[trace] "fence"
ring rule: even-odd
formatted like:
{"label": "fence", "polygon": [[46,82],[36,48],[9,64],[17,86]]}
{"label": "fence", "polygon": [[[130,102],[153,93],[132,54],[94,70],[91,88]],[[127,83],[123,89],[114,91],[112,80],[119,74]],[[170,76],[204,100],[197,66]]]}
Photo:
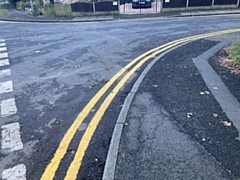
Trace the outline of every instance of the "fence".
{"label": "fence", "polygon": [[85,3],[81,3],[81,2],[70,4],[51,4],[45,5],[44,9],[45,15],[50,16],[63,16],[67,17],[76,16],[87,15],[106,14],[114,14],[118,13],[118,5],[112,1],[105,1],[107,2]]}
{"label": "fence", "polygon": [[214,7],[218,8],[220,6],[228,7],[237,8],[239,4],[239,0],[163,0],[163,8],[186,8],[184,9],[193,8],[199,8],[203,7],[214,8]]}

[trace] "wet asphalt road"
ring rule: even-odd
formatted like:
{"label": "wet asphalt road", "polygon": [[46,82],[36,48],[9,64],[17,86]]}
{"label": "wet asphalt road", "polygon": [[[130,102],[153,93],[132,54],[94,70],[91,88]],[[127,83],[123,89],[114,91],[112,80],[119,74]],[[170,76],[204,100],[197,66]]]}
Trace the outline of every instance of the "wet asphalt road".
{"label": "wet asphalt road", "polygon": [[[10,117],[1,117],[0,126],[8,123],[19,122],[21,126],[21,136],[24,146],[23,150],[8,154],[1,150],[1,158],[0,171],[20,163],[25,164],[27,168],[27,179],[40,179],[41,175],[52,157],[61,139],[70,125],[92,97],[104,84],[110,78],[131,60],[150,49],[176,39],[193,35],[226,29],[238,28],[240,23],[239,16],[217,16],[213,17],[183,18],[124,21],[93,23],[57,24],[0,23],[0,39],[5,39],[10,61],[11,77],[14,87],[14,92],[1,95],[0,100],[15,96],[18,113]],[[101,122],[91,142],[78,175],[78,179],[101,179],[113,128],[122,104],[132,84],[141,71],[141,68],[132,80],[118,95],[108,109]],[[76,148],[86,126],[91,118],[91,114],[76,134],[57,172],[55,179],[63,179],[68,166],[73,158]],[[190,129],[189,134],[193,133],[194,129]]]}

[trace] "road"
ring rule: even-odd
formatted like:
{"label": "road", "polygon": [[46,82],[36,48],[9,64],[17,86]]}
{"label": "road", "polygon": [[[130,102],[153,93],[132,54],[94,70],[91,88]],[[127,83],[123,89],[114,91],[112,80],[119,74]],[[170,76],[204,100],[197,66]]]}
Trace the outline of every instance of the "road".
{"label": "road", "polygon": [[[0,86],[1,114],[2,140],[4,135],[10,134],[8,141],[14,141],[15,146],[2,146],[0,156],[1,160],[0,172],[5,172],[4,176],[11,173],[8,169],[15,167],[20,168],[19,176],[25,176],[32,180],[41,178],[55,154],[59,161],[59,166],[57,165],[56,173],[52,173],[53,179],[63,179],[77,151],[78,145],[84,134],[85,130],[106,96],[101,97],[97,104],[91,103],[92,107],[80,127],[74,125],[72,132],[65,138],[73,138],[67,147],[67,140],[63,143],[67,150],[63,158],[55,152],[74,121],[79,119],[79,114],[95,95],[114,75],[135,58],[149,50],[174,40],[200,34],[235,28],[239,28],[239,16],[231,16],[214,16],[208,17],[137,20],[83,23],[55,24],[14,23],[0,22],[0,44],[8,49],[2,50],[8,57],[0,57],[2,65],[0,69],[2,73]],[[125,98],[134,82],[146,65],[145,63],[140,69],[138,69],[113,100],[103,116],[89,144],[83,143],[87,150],[82,161],[80,170],[77,175],[77,179],[101,179],[114,126]],[[3,103],[13,109],[9,112],[3,110]],[[233,38],[227,34],[220,37]],[[106,92],[112,92],[112,88]]]}

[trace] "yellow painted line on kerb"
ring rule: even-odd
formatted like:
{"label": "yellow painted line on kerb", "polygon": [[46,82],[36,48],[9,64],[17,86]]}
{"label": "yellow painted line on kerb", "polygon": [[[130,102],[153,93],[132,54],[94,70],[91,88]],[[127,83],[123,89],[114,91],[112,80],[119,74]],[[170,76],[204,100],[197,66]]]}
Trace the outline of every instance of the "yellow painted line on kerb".
{"label": "yellow painted line on kerb", "polygon": [[[212,36],[230,33],[236,32],[240,32],[240,29],[234,29],[230,30],[220,31],[215,33],[211,33],[189,37],[173,41],[166,44],[153,49],[145,53],[138,57],[128,64],[123,68],[115,75],[110,79],[108,83],[104,85],[90,101],[85,107],[82,111],[77,117],[64,136],[57,149],[52,160],[48,165],[43,174],[40,180],[52,180],[54,177],[60,163],[62,159],[66,153],[68,147],[72,139],[78,128],[94,106],[103,95],[116,80],[127,70],[133,65],[140,60],[142,61],[138,64],[125,76],[123,78],[106,99],[99,109],[90,123],[83,136],[76,153],[74,159],[69,168],[67,174],[65,178],[67,180],[72,180],[76,179],[77,174],[80,167],[82,159],[89,143],[96,128],[101,118],[108,106],[119,90],[134,72],[144,63],[151,58],[164,51],[172,47],[185,42]],[[154,53],[150,55],[150,53]],[[145,58],[142,60],[140,59]]]}

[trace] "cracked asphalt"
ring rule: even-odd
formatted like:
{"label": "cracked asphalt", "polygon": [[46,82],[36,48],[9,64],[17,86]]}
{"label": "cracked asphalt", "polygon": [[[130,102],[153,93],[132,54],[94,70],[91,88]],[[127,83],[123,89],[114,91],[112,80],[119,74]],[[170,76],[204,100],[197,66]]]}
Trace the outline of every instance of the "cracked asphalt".
{"label": "cracked asphalt", "polygon": [[[1,117],[0,126],[10,123],[19,122],[23,149],[16,152],[7,153],[1,149],[0,154],[0,174],[6,169],[19,164],[26,164],[26,179],[40,179],[43,172],[53,156],[62,138],[71,124],[89,101],[104,85],[108,80],[128,63],[138,56],[151,49],[176,39],[204,33],[239,27],[239,15],[205,17],[118,21],[95,23],[44,24],[18,23],[0,22],[0,38],[5,40],[8,51],[10,64],[7,68],[11,69],[11,79],[13,83],[13,92],[6,94],[1,94],[0,100],[12,97],[16,99],[17,113],[10,117]],[[129,117],[133,116],[140,121],[133,123],[129,122],[125,127],[123,137],[129,135],[129,145],[121,144],[121,156],[132,158],[128,156],[131,151],[140,153],[135,160],[151,161],[150,152],[155,156],[154,163],[152,170],[156,170],[157,166],[162,167],[162,173],[168,177],[167,171],[171,170],[173,179],[183,172],[185,178],[194,177],[195,171],[204,170],[204,159],[209,161],[205,163],[209,170],[210,177],[230,178],[238,177],[238,155],[234,162],[230,161],[238,152],[238,143],[233,140],[238,134],[237,130],[233,127],[227,129],[219,122],[227,117],[211,95],[199,97],[199,91],[207,90],[205,85],[195,67],[191,58],[196,57],[223,39],[239,38],[238,34],[219,36],[184,46],[167,55],[156,64],[144,81],[133,104],[133,110],[129,113]],[[125,99],[135,81],[147,64],[139,69],[112,102],[104,115],[92,139],[84,157],[77,179],[101,179],[114,126]],[[55,179],[63,179],[84,131],[103,100],[101,98],[75,135],[59,168]],[[188,158],[188,168],[176,169],[171,157],[160,164],[158,153],[169,153],[157,142],[163,142],[175,154],[180,166],[183,166],[183,159]],[[139,169],[128,168],[136,171],[133,177],[143,177],[149,179],[156,177],[154,173],[144,174],[150,168],[138,162]],[[160,124],[142,121],[146,118],[152,118],[152,122],[158,122],[157,116],[162,117],[163,121]],[[219,114],[217,121],[212,116],[213,111]],[[186,113],[193,113],[193,118],[187,119]],[[228,146],[232,147],[231,152],[235,152],[229,156]],[[128,131],[131,127],[136,127],[135,132]],[[124,168],[116,171],[124,173]],[[204,177],[204,173],[200,173],[198,177]],[[142,133],[146,131],[146,134],[139,134],[139,128]],[[144,154],[148,147],[151,151]],[[182,150],[185,154],[176,153]],[[142,98],[147,100],[142,104]],[[207,104],[204,108],[200,104]],[[122,178],[118,172],[118,179]],[[208,123],[214,124],[210,127]],[[174,133],[176,137],[171,138]],[[131,135],[138,138],[133,139]],[[206,141],[202,142],[204,136]],[[155,141],[157,146],[153,147]],[[181,138],[184,141],[178,142]],[[123,167],[128,167],[126,163]],[[206,151],[212,154],[208,155]]]}

